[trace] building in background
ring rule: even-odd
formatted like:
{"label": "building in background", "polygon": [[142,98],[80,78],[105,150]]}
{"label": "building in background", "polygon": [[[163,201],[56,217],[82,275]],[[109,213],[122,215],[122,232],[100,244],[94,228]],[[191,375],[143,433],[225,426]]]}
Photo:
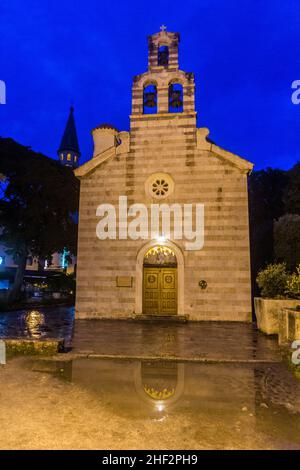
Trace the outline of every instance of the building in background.
{"label": "building in background", "polygon": [[72,167],[70,168],[75,168],[78,166],[81,153],[80,152],[76,128],[74,116],[74,110],[73,106],[71,106],[69,115],[65,129],[62,138],[60,146],[57,152],[59,160],[62,165]]}
{"label": "building in background", "polygon": [[[51,263],[46,262],[35,257],[29,256],[27,260],[25,281],[38,282],[36,283],[46,282],[49,275],[52,276],[56,273],[63,272],[70,274],[74,273],[76,266],[76,257],[72,256],[66,250],[62,253],[53,253]],[[69,115],[58,152],[57,152],[59,161],[62,165],[76,168],[81,154],[79,147],[74,115],[74,108],[71,106]],[[7,290],[13,281],[15,276],[16,266],[12,256],[7,253],[4,246],[0,244],[0,290]]]}

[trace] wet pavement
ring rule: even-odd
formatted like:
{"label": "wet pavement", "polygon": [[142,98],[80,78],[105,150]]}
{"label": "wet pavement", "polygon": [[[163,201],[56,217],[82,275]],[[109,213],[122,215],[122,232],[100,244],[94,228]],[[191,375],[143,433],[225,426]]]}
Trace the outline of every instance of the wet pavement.
{"label": "wet pavement", "polygon": [[75,323],[72,353],[92,356],[93,357],[114,356],[136,358],[140,359],[156,357],[187,360],[239,362],[259,361],[268,362],[278,362],[280,358],[277,343],[273,338],[269,338],[258,331],[253,324],[237,323],[215,322],[176,324],[127,321],[114,321],[80,320]]}
{"label": "wet pavement", "polygon": [[0,449],[261,449],[300,449],[300,384],[282,364],[222,364],[186,363],[170,361],[152,361],[81,359],[72,361],[12,359],[5,367],[0,367]]}
{"label": "wet pavement", "polygon": [[9,360],[7,365],[0,367],[0,449],[300,449],[300,383],[281,361],[276,339],[262,335],[253,324],[217,322],[174,324],[139,321],[77,320],[74,327],[74,309],[57,308],[14,312],[0,315],[0,338],[24,337],[37,339],[64,338],[73,351],[50,358],[29,358],[19,357]]}
{"label": "wet pavement", "polygon": [[59,339],[64,338],[68,346],[71,344],[73,332],[75,308],[73,307],[69,307],[41,308],[39,307],[8,312],[0,312],[0,339],[9,338],[46,339],[46,338]]}
{"label": "wet pavement", "polygon": [[281,360],[276,340],[259,332],[253,324],[225,322],[177,323],[138,321],[82,320],[74,320],[74,308],[55,308],[21,310],[16,312],[0,313],[0,338],[31,338],[35,339],[58,338],[64,338],[67,348],[72,348],[73,357],[112,357],[141,359],[166,358],[177,360],[215,361],[232,362],[277,362]]}

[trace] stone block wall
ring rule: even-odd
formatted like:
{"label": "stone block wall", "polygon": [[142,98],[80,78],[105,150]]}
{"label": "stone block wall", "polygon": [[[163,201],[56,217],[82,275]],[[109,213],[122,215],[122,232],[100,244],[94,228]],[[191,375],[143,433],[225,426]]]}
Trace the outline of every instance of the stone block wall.
{"label": "stone block wall", "polygon": [[[184,312],[193,320],[212,320],[251,321],[251,302],[250,281],[247,173],[209,149],[204,150],[197,147],[196,124],[196,112],[178,114],[162,114],[150,116],[136,115],[131,116],[130,148],[129,152],[109,158],[81,180],[76,312],[77,318],[99,317],[122,318],[136,315],[137,295],[142,296],[142,292],[136,293],[136,266],[138,253],[148,240],[99,240],[96,236],[96,209],[99,204],[107,202],[117,206],[119,195],[127,195],[129,205],[136,202],[145,204],[150,208],[151,203],[159,203],[145,194],[145,181],[153,172],[169,173],[175,182],[174,193],[161,202],[168,203],[203,203],[205,207],[205,233],[204,248],[199,251],[185,251],[184,241],[173,241],[182,251],[184,258]],[[132,276],[132,287],[116,287],[116,276]],[[200,279],[207,281],[207,288],[202,290],[199,286]]]}

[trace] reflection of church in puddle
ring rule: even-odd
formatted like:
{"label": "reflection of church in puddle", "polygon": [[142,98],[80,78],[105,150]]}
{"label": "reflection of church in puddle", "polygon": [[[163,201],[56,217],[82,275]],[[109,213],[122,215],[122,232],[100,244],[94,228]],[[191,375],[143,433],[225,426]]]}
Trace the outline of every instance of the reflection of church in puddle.
{"label": "reflection of church in puddle", "polygon": [[[103,406],[124,417],[141,418],[147,417],[157,420],[178,415],[177,426],[187,422],[195,427],[195,432],[203,426],[202,416],[210,421],[215,419],[218,426],[221,420],[225,427],[232,429],[234,423],[241,420],[241,414],[245,418],[244,425],[250,425],[256,429],[270,432],[286,423],[292,436],[295,428],[299,430],[300,398],[300,381],[296,379],[282,362],[272,362],[271,356],[266,356],[267,363],[257,362],[257,358],[266,347],[265,337],[259,335],[254,342],[250,329],[247,329],[247,337],[242,338],[244,346],[247,350],[248,362],[233,363],[231,355],[214,360],[211,355],[203,354],[201,359],[182,362],[174,360],[175,352],[182,349],[182,336],[180,330],[185,327],[164,324],[163,333],[158,340],[165,345],[159,358],[154,359],[150,352],[141,348],[153,337],[153,333],[149,333],[149,324],[141,323],[139,332],[136,336],[138,355],[144,356],[144,360],[128,359],[95,359],[90,358],[71,360],[62,356],[59,360],[43,361],[36,359],[33,369],[43,373],[50,373],[86,392],[100,404],[100,412]],[[214,426],[209,426],[208,432],[214,433]],[[104,425],[99,421],[99,428]]]}
{"label": "reflection of church in puddle", "polygon": [[184,389],[184,365],[170,361],[163,362],[155,361],[151,362],[146,361],[138,363],[135,373],[135,383],[136,391],[142,400],[151,408],[158,412],[163,412],[167,407],[168,409],[179,400]]}
{"label": "reflection of church in puddle", "polygon": [[277,424],[281,428],[283,421],[290,426],[291,435],[298,429],[300,408],[300,384],[282,363],[267,364],[197,363],[189,362],[183,363],[172,361],[154,360],[135,361],[131,360],[117,361],[107,360],[83,359],[69,362],[38,361],[38,370],[45,372],[46,368],[52,368],[52,372],[87,391],[95,398],[118,414],[133,417],[147,417],[159,419],[172,415],[179,415],[192,421],[196,429],[202,426],[201,416],[221,418],[224,426],[232,429],[234,421],[239,421],[242,415],[247,419],[251,418],[250,425],[259,431],[275,432]]}
{"label": "reflection of church in puddle", "polygon": [[[64,369],[65,377],[76,384],[88,390],[95,396],[108,398],[112,407],[117,407],[121,413],[134,415],[142,413],[158,419],[173,410],[183,397],[184,389],[184,380],[185,364],[169,361],[125,361],[113,363],[109,360],[93,360],[89,359],[66,364]],[[59,369],[62,370],[62,362]]]}
{"label": "reflection of church in puddle", "polygon": [[[178,64],[179,34],[162,31],[149,37],[148,71],[134,77],[132,91],[132,113],[130,117],[130,132],[120,132],[111,125],[103,124],[93,130],[94,146],[94,157],[76,170],[75,174],[81,181],[76,308],[77,318],[120,318],[144,315],[185,315],[194,320],[214,320],[251,321],[250,280],[247,180],[252,164],[214,144],[208,137],[209,131],[205,128],[197,128],[194,101],[194,74],[181,71]],[[152,227],[151,205],[173,204],[170,231],[153,233],[133,239],[123,235],[128,223],[118,212],[119,196],[126,196],[128,208],[135,204],[143,204],[149,210],[142,222]],[[204,248],[196,250],[187,249],[187,238],[177,236],[174,229],[177,219],[184,220],[181,208],[189,204],[204,204]],[[105,239],[96,238],[96,228],[99,221],[98,206],[105,203],[116,209],[116,230]]]}

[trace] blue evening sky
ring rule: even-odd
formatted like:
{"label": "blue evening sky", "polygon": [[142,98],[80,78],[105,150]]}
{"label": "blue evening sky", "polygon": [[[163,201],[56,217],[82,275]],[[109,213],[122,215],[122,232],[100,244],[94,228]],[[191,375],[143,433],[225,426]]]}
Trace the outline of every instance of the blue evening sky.
{"label": "blue evening sky", "polygon": [[166,24],[169,31],[177,31],[181,34],[180,53],[180,68],[186,71],[194,71],[196,76],[196,105],[198,113],[198,127],[209,127],[211,139],[219,145],[254,162],[257,169],[268,166],[288,168],[300,159],[300,106],[291,103],[291,83],[300,77],[300,0],[213,0],[155,1],[131,0],[127,1],[105,0],[0,0],[0,79],[7,83],[7,105],[0,105],[0,136],[13,138],[23,144],[54,158],[66,123],[70,104],[74,103],[77,128],[83,161],[91,157],[92,149],[91,129],[104,122],[112,123],[121,130],[128,130],[131,101],[131,81],[133,76],[147,70],[147,35],[157,32],[161,24]]}

